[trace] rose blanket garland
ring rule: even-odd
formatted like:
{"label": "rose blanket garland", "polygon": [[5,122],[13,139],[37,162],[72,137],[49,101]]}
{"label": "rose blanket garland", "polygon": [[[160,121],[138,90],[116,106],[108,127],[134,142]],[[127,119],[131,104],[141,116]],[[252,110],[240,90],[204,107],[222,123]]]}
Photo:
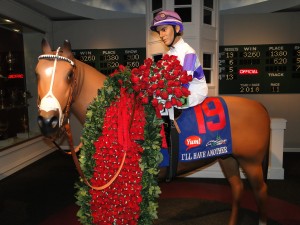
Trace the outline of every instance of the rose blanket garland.
{"label": "rose blanket garland", "polygon": [[[124,146],[120,145],[117,134],[121,128],[122,124],[128,122],[127,118],[124,113],[130,113],[129,110],[133,108],[133,97],[122,97],[117,101],[113,102],[106,112],[102,134],[95,143],[96,150],[94,156],[95,161],[94,174],[91,182],[93,186],[100,186],[107,183],[117,171],[120,166],[122,158],[126,150],[126,159],[118,178],[108,187],[101,191],[91,189],[90,194],[92,198],[90,204],[94,224],[109,225],[114,224],[136,224],[139,218],[140,210],[139,204],[142,200],[141,191],[142,187],[141,182],[142,176],[142,172],[139,166],[139,162],[143,148],[133,140],[144,140],[143,130],[145,122],[144,110],[140,105],[136,106],[131,127],[126,127],[130,130],[130,135],[129,139],[124,141]],[[118,116],[120,110],[126,111]],[[121,120],[126,119],[120,122],[120,117],[122,116]],[[123,101],[124,105],[121,104]]]}
{"label": "rose blanket garland", "polygon": [[[166,55],[156,64],[150,59],[146,59],[144,65],[131,71],[122,66],[109,77],[93,102],[88,109],[84,126],[82,138],[83,147],[81,148],[79,161],[86,178],[90,180],[93,186],[101,186],[109,181],[121,165],[122,157],[126,154],[125,162],[116,180],[102,191],[92,190],[81,181],[76,184],[77,191],[76,196],[80,209],[77,214],[82,224],[114,224],[122,225],[129,224],[150,225],[157,216],[158,199],[160,192],[157,177],[159,170],[158,166],[162,159],[161,146],[166,144],[161,118],[157,113],[161,109],[176,106],[181,106],[190,92],[183,86],[191,79],[181,67],[176,57]],[[152,99],[151,104],[148,99]]]}
{"label": "rose blanket garland", "polygon": [[[157,218],[157,202],[160,192],[157,181],[158,167],[162,157],[160,151],[161,140],[160,131],[161,120],[156,118],[154,108],[148,105],[143,106],[138,102],[134,104],[134,96],[128,85],[131,72],[123,69],[106,80],[105,86],[91,105],[88,110],[82,138],[83,146],[80,153],[80,160],[81,166],[87,178],[96,186],[102,185],[114,175],[119,166],[124,153],[124,146],[120,145],[118,138],[120,118],[119,117],[120,102],[126,102],[125,108],[130,109],[135,107],[134,116],[128,115],[128,119],[133,118],[130,133],[129,143],[127,150],[126,160],[121,172],[115,182],[110,186],[102,191],[92,190],[82,182],[76,183],[77,193],[77,204],[81,207],[77,214],[82,224],[152,224],[153,219]],[[127,96],[125,100],[120,97],[120,86],[127,88]],[[135,140],[142,140],[146,139],[142,145],[138,144]],[[130,110],[124,110],[129,114],[133,111]]]}

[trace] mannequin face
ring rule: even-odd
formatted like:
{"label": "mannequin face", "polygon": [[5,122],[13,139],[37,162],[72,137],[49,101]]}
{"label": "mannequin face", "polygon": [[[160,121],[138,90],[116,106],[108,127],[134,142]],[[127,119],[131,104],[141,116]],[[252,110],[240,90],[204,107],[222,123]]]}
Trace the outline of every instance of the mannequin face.
{"label": "mannequin face", "polygon": [[[161,39],[164,43],[167,46],[171,45],[172,42],[174,37],[174,30],[172,26],[170,25],[162,25],[157,27],[157,31]],[[173,44],[177,44],[175,43],[181,38],[178,36],[177,35]],[[176,32],[179,32],[180,28],[178,25],[175,28]]]}

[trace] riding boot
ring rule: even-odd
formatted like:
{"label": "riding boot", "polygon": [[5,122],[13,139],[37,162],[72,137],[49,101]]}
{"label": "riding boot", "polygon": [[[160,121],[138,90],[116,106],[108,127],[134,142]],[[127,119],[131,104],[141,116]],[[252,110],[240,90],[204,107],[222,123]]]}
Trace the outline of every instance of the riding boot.
{"label": "riding boot", "polygon": [[170,140],[169,152],[170,160],[170,164],[168,168],[168,172],[166,182],[170,182],[175,176],[176,178],[178,164],[179,150],[179,135],[175,127],[174,122],[175,121],[171,121]]}
{"label": "riding boot", "polygon": [[[173,120],[170,120],[171,124],[170,135],[170,165],[169,169],[168,176],[167,180],[170,182],[177,174],[178,161],[179,157],[179,134],[176,128]],[[182,109],[174,108],[174,118],[176,119],[181,115],[182,111]]]}

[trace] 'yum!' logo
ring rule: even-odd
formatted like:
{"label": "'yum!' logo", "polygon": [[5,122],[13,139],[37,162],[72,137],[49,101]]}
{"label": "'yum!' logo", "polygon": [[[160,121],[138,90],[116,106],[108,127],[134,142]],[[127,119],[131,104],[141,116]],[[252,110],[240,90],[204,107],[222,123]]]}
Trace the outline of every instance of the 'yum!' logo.
{"label": "'yum!' logo", "polygon": [[185,144],[187,147],[186,151],[187,151],[191,148],[196,147],[202,144],[202,139],[200,137],[196,136],[190,136],[185,139]]}

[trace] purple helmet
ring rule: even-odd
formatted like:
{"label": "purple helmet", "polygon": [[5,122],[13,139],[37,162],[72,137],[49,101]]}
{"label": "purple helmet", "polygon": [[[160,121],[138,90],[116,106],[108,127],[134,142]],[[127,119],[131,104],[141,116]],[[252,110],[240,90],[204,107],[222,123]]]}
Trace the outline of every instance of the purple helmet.
{"label": "purple helmet", "polygon": [[156,31],[157,26],[164,25],[175,25],[173,26],[179,25],[180,29],[179,33],[183,31],[183,26],[182,21],[180,17],[176,12],[168,10],[164,10],[156,14],[156,15],[153,20],[152,25],[150,28],[152,31]]}

